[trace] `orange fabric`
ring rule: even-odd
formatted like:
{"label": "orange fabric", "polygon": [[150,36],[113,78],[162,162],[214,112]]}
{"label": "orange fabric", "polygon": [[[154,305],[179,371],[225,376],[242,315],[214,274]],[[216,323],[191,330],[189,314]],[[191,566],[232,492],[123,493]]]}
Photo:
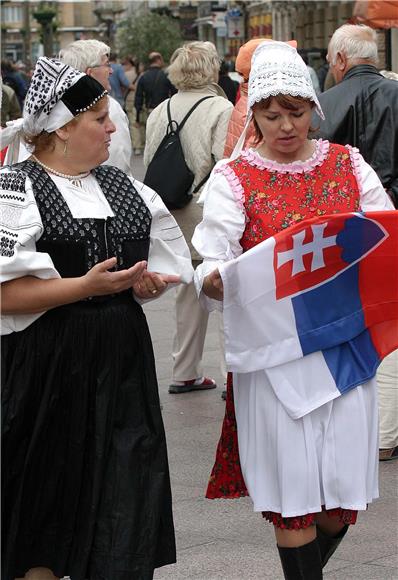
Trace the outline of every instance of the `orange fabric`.
{"label": "orange fabric", "polygon": [[398,0],[357,0],[354,7],[353,15],[356,22],[366,24],[374,28],[381,28],[386,29],[398,27]]}
{"label": "orange fabric", "polygon": [[[266,41],[272,41],[272,39],[260,38],[255,38],[257,39],[252,39],[240,47],[235,63],[235,70],[243,76],[244,80],[248,80],[250,72],[251,66],[251,60],[254,52],[258,45]],[[286,43],[292,46],[297,49],[297,42],[293,40]]]}
{"label": "orange fabric", "polygon": [[[230,119],[228,127],[226,140],[224,150],[224,157],[229,158],[243,130],[246,120],[248,95],[247,94],[247,83],[242,83],[240,87],[240,97],[235,106]],[[255,131],[253,123],[252,121],[248,128],[244,145],[245,148],[254,146],[255,142]]]}

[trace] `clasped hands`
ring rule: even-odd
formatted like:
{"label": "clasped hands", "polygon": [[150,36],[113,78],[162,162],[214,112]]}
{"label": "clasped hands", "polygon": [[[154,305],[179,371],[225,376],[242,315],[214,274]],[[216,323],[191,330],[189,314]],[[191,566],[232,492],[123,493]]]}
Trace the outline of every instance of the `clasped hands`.
{"label": "clasped hands", "polygon": [[105,295],[122,292],[131,288],[136,296],[142,299],[155,298],[162,294],[167,287],[169,283],[181,283],[180,277],[175,275],[170,275],[147,271],[147,261],[141,261],[128,269],[117,271],[108,271],[117,264],[116,258],[111,258],[95,265],[83,278],[87,287],[87,295],[92,296]]}

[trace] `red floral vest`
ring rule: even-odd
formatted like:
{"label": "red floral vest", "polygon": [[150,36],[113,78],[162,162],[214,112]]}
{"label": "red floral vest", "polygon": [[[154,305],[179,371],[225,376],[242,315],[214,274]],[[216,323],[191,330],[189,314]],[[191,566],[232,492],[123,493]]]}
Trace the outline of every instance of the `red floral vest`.
{"label": "red floral vest", "polygon": [[244,206],[248,220],[243,236],[240,243],[245,251],[278,232],[303,219],[317,215],[355,211],[359,210],[359,189],[352,165],[349,150],[341,145],[330,144],[324,160],[321,164],[314,166],[310,171],[282,173],[279,169],[274,170],[256,166],[250,159],[250,151],[228,164],[244,189]]}

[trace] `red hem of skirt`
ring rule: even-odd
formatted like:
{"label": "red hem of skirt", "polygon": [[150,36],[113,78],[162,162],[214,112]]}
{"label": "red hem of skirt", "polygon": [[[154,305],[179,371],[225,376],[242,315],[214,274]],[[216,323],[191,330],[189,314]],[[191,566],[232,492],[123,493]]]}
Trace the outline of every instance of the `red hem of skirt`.
{"label": "red hem of skirt", "polygon": [[[283,529],[294,530],[305,529],[316,523],[316,517],[317,513],[311,513],[303,515],[291,517],[282,517],[279,513],[268,511],[262,512],[262,516],[276,527]],[[330,517],[334,517],[338,518],[340,522],[349,525],[354,525],[357,520],[358,511],[354,510],[338,508],[327,510],[322,506],[322,511],[326,513]]]}

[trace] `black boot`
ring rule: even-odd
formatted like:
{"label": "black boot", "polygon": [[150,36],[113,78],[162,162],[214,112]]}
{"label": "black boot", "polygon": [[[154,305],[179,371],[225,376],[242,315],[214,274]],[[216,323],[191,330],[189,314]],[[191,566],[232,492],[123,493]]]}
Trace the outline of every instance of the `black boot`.
{"label": "black boot", "polygon": [[347,531],[349,526],[345,525],[339,533],[335,536],[330,536],[326,534],[317,526],[317,539],[321,555],[322,567],[325,567],[328,561],[335,551],[344,537]]}
{"label": "black boot", "polygon": [[323,577],[320,551],[317,539],[300,547],[287,548],[278,546],[278,549],[282,565],[285,580],[321,580]]}

